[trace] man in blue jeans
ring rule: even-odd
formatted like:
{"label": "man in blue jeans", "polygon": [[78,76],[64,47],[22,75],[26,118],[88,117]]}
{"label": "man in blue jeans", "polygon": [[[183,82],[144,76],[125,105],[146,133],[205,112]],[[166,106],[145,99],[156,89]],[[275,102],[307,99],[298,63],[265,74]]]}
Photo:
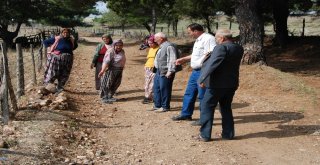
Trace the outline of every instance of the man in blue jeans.
{"label": "man in blue jeans", "polygon": [[170,105],[172,90],[173,81],[175,77],[176,72],[180,71],[182,69],[181,66],[176,66],[175,62],[179,57],[179,52],[175,44],[172,43],[168,41],[166,36],[163,32],[159,32],[155,34],[155,37],[154,41],[158,43],[159,47],[158,51],[157,51],[154,63],[156,70],[153,89],[154,89],[154,105],[152,109],[150,110],[157,112],[166,112],[170,110]]}
{"label": "man in blue jeans", "polygon": [[[214,36],[208,33],[205,33],[203,28],[200,24],[192,23],[187,28],[188,33],[191,37],[196,39],[193,47],[192,54],[176,60],[176,65],[180,65],[190,61],[190,65],[193,69],[189,79],[183,99],[182,111],[181,111],[180,115],[172,117],[172,120],[176,121],[181,120],[192,120],[193,113],[197,96],[200,102],[200,104],[205,92],[205,88],[201,88],[197,83],[197,81],[200,75],[201,69],[201,64],[206,55],[213,50],[216,45]],[[199,125],[199,121],[196,121],[191,124],[194,125]]]}
{"label": "man in blue jeans", "polygon": [[237,44],[232,41],[232,34],[229,30],[223,29],[217,31],[215,37],[218,44],[213,51],[207,61],[203,63],[201,75],[200,76],[198,82],[202,88],[207,88],[203,98],[201,106],[200,119],[201,126],[200,130],[200,134],[196,139],[207,142],[211,140],[212,128],[213,121],[215,108],[219,102],[220,107],[220,111],[222,118],[222,130],[221,137],[224,139],[233,139],[235,135],[234,124],[234,120],[232,112],[231,105],[235,92],[239,85],[239,73],[240,63],[244,52],[243,47]]}

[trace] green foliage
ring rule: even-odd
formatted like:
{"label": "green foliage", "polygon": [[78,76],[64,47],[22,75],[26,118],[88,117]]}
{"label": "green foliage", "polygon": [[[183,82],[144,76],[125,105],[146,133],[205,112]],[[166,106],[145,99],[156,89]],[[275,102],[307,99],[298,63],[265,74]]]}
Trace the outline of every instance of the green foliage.
{"label": "green foliage", "polygon": [[84,1],[72,0],[49,0],[47,6],[48,4],[47,12],[41,14],[43,14],[47,16],[41,20],[41,22],[47,24],[51,25],[55,25],[67,27],[71,27],[83,25],[82,21],[85,16],[89,16],[90,13],[97,13],[97,12],[94,8],[94,6],[96,2],[96,0],[88,0]]}
{"label": "green foliage", "polygon": [[2,0],[0,3],[0,24],[4,27],[8,25],[20,23],[24,23],[28,24],[28,20],[31,19],[35,20],[39,20],[43,23],[47,23],[51,25],[66,26],[74,27],[75,26],[81,24],[83,17],[95,12],[94,7],[96,0],[88,0],[84,1],[72,0],[46,0],[48,1],[42,0]]}
{"label": "green foliage", "polygon": [[1,27],[4,27],[18,22],[22,22],[23,23],[28,21],[28,19],[37,19],[43,17],[39,14],[42,12],[41,10],[46,8],[46,3],[40,0],[1,0],[0,3],[0,21]]}
{"label": "green foliage", "polygon": [[312,7],[313,6],[313,2],[310,0],[289,0],[289,8],[292,10],[297,10],[306,11]]}
{"label": "green foliage", "polygon": [[[125,23],[128,25],[148,26],[148,24],[152,23],[153,20],[167,20],[164,18],[172,16],[173,12],[170,12],[175,2],[174,0],[160,0],[156,1],[148,0],[124,0],[120,1],[116,0],[106,0],[107,4],[107,7],[115,12],[119,17],[124,18],[126,19]],[[155,11],[155,17],[153,17],[152,12]]]}
{"label": "green foliage", "polygon": [[101,18],[97,18],[93,20],[96,22],[98,22],[104,24],[102,23],[107,23],[108,25],[113,27],[116,26],[121,26],[121,25],[126,23],[127,22],[125,18],[123,17],[118,16],[114,11],[110,10],[110,11],[105,13]]}

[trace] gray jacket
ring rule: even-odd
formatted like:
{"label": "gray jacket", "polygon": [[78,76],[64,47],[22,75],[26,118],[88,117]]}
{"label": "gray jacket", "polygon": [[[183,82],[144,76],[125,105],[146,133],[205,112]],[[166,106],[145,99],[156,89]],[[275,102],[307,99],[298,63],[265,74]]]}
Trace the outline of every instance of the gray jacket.
{"label": "gray jacket", "polygon": [[170,72],[177,72],[181,70],[183,70],[182,69],[181,65],[175,65],[175,62],[180,56],[179,52],[175,44],[171,43],[172,42],[165,41],[165,42],[161,44],[159,49],[157,52],[154,63],[156,68],[160,71],[160,75],[163,76],[169,71]]}

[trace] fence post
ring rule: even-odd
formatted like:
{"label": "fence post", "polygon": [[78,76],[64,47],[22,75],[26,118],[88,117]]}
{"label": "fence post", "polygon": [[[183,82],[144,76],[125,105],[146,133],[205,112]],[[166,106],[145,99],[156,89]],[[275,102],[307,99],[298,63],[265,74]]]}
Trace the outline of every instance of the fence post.
{"label": "fence post", "polygon": [[8,85],[6,80],[7,80],[5,68],[5,60],[6,48],[7,50],[5,43],[1,43],[2,56],[1,61],[3,63],[1,63],[3,70],[2,69],[3,75],[1,81],[0,94],[1,102],[2,118],[2,122],[6,125],[8,125],[9,119],[9,111],[8,94]]}
{"label": "fence post", "polygon": [[304,37],[305,27],[305,18],[303,18],[303,24],[302,28],[301,37]]}
{"label": "fence post", "polygon": [[13,115],[15,115],[16,111],[18,110],[16,96],[15,98],[14,90],[12,85],[9,71],[8,66],[8,60],[6,52],[6,46],[4,42],[2,46],[3,56],[3,62],[4,68],[5,80],[2,80],[7,82],[7,84],[10,96],[12,108],[13,109],[12,114]]}
{"label": "fence post", "polygon": [[23,94],[24,96],[24,70],[23,59],[23,55],[21,45],[22,44],[18,43],[16,44],[17,56],[17,66],[16,70],[17,78],[17,96],[18,100]]}
{"label": "fence post", "polygon": [[33,83],[36,84],[37,84],[36,75],[36,68],[35,63],[34,52],[34,48],[33,44],[30,45],[31,51],[32,62],[33,72]]}
{"label": "fence post", "polygon": [[[39,48],[38,55],[39,53],[38,60],[38,72],[40,72],[43,66],[43,54],[42,50],[43,52],[42,48],[46,46],[42,45],[44,44],[41,42],[40,49]],[[46,38],[45,32],[44,32],[41,37],[41,41],[45,41],[43,40],[47,39]],[[46,52],[46,48],[45,48],[45,52]],[[48,32],[49,34],[49,31]]]}

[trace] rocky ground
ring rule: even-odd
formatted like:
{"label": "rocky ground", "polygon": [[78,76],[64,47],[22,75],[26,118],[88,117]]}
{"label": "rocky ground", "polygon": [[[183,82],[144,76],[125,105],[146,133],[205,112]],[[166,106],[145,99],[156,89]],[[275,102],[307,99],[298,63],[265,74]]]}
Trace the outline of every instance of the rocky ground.
{"label": "rocky ground", "polygon": [[[143,68],[146,52],[138,50],[140,42],[126,41],[125,49],[127,57],[127,64],[124,72],[123,81],[116,96],[119,100],[112,104],[103,104],[100,100],[97,92],[94,88],[94,70],[89,69],[93,52],[100,38],[88,37],[82,39],[81,45],[75,52],[75,60],[71,76],[65,91],[59,99],[53,94],[38,96],[40,87],[33,87],[21,103],[16,119],[2,129],[0,160],[2,164],[115,164],[216,164],[260,164],[264,165],[279,164],[320,164],[320,88],[319,55],[307,55],[313,52],[320,52],[311,44],[303,46],[299,49],[294,45],[280,55],[277,48],[270,48],[268,66],[241,66],[240,88],[236,93],[234,101],[232,105],[235,118],[236,130],[236,136],[234,140],[226,141],[221,139],[218,135],[221,131],[221,118],[218,110],[216,111],[213,132],[213,141],[206,143],[197,141],[191,138],[199,133],[199,127],[192,126],[190,121],[175,122],[169,118],[180,113],[182,99],[191,69],[187,66],[175,77],[174,84],[171,111],[164,113],[158,113],[147,111],[153,104],[142,105],[144,76]],[[297,52],[305,52],[309,60],[300,69],[299,60],[306,60],[306,56]],[[50,100],[37,104],[30,105],[31,100]],[[198,107],[193,116],[194,120],[199,118]]]}

